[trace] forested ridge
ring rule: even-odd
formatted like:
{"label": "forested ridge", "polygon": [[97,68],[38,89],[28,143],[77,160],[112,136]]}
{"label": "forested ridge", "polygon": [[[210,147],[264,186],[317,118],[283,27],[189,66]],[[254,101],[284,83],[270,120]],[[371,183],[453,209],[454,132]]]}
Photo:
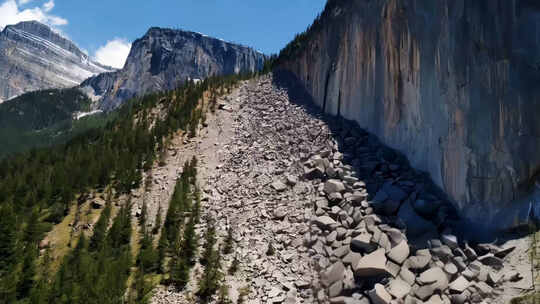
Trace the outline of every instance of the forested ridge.
{"label": "forested ridge", "polygon": [[[195,254],[197,238],[194,234],[193,225],[199,220],[198,193],[195,182],[195,160],[186,166],[173,197],[163,225],[163,232],[157,227],[148,232],[144,227],[141,232],[140,252],[137,258],[132,257],[132,227],[129,202],[118,207],[113,218],[111,210],[120,195],[129,195],[131,189],[141,186],[143,170],[149,170],[167,146],[167,137],[180,130],[193,137],[205,115],[200,102],[207,93],[209,103],[205,109],[215,110],[217,96],[228,92],[238,80],[248,78],[253,75],[234,75],[226,77],[211,77],[199,83],[189,82],[177,89],[134,99],[125,104],[103,128],[95,128],[75,137],[65,144],[49,148],[36,149],[13,156],[0,162],[0,281],[0,303],[144,303],[150,288],[144,274],[167,273],[165,283],[174,284],[180,288],[186,282]],[[62,261],[58,270],[52,268],[48,250],[39,248],[39,242],[52,227],[62,221],[73,205],[81,203],[86,194],[94,189],[100,189],[107,192],[107,203],[90,237],[81,232],[80,238]],[[201,296],[204,297],[215,291],[215,272],[204,283]],[[128,284],[132,265],[138,269]],[[208,263],[215,263],[215,258],[207,258]],[[154,243],[157,234],[161,238]],[[178,216],[185,213],[190,216]]]}
{"label": "forested ridge", "polygon": [[69,88],[67,89],[55,89],[43,90],[27,93],[13,99],[0,104],[0,140],[3,144],[0,148],[0,158],[32,148],[48,146],[66,142],[70,138],[87,130],[104,125],[107,118],[103,115],[88,116],[81,119],[74,119],[76,113],[90,111],[91,100],[77,88]]}

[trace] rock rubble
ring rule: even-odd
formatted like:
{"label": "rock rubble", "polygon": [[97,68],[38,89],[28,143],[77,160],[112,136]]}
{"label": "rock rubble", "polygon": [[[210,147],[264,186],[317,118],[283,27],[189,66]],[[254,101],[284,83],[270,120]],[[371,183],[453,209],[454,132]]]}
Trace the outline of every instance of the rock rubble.
{"label": "rock rubble", "polygon": [[[241,87],[237,98],[227,100],[232,110],[234,136],[216,152],[220,162],[204,182],[204,211],[218,221],[219,233],[223,238],[230,226],[234,232],[236,252],[223,258],[227,266],[236,255],[241,265],[239,274],[226,276],[225,283],[232,287],[231,298],[234,302],[239,296],[235,289],[249,287],[248,303],[407,303],[480,303],[498,295],[504,282],[519,278],[500,272],[505,257],[513,248],[500,248],[491,244],[470,245],[457,238],[450,230],[455,217],[452,207],[425,175],[412,169],[402,155],[380,144],[377,138],[347,121],[324,117],[308,106],[309,96],[275,75],[262,77]],[[275,254],[268,254],[269,245],[274,248]]]}

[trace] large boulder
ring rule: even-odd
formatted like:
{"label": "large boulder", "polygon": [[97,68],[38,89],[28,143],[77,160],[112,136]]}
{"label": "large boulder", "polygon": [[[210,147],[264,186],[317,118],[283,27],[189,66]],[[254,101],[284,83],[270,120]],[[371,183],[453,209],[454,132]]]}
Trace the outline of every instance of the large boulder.
{"label": "large boulder", "polygon": [[381,248],[369,254],[364,256],[359,260],[357,264],[353,265],[353,269],[356,276],[361,277],[372,277],[389,274],[386,268],[386,262],[387,260],[384,249]]}
{"label": "large boulder", "polygon": [[392,297],[386,290],[383,285],[379,284],[375,284],[374,289],[368,292],[368,294],[373,304],[388,304],[392,301]]}
{"label": "large boulder", "polygon": [[337,224],[335,221],[335,220],[328,216],[318,216],[320,217],[316,217],[313,219],[313,223],[317,225],[320,228],[324,230],[324,229],[328,229],[331,226]]}
{"label": "large boulder", "polygon": [[393,261],[399,264],[402,264],[407,258],[409,256],[410,250],[409,246],[406,240],[402,240],[399,244],[392,248],[388,254],[388,257]]}
{"label": "large boulder", "polygon": [[391,281],[388,288],[388,292],[393,296],[398,299],[402,299],[407,295],[408,295],[411,290],[411,286],[406,282],[398,278]]}
{"label": "large boulder", "polygon": [[321,283],[325,286],[329,286],[338,281],[343,280],[344,275],[345,271],[345,267],[343,263],[340,261],[338,261],[331,266],[324,272],[321,275]]}
{"label": "large boulder", "polygon": [[345,187],[343,183],[341,181],[333,179],[329,180],[324,184],[324,190],[326,194],[330,194],[338,192],[340,193],[344,191],[345,191]]}

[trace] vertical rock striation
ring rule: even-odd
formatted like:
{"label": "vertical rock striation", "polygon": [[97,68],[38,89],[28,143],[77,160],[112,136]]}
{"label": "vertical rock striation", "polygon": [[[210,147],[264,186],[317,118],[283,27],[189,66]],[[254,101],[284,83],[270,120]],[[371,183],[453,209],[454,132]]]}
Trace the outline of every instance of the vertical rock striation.
{"label": "vertical rock striation", "polygon": [[5,27],[0,33],[0,102],[4,101],[27,92],[49,88],[59,88],[72,87],[77,85],[87,78],[96,74],[114,70],[112,68],[103,66],[93,61],[73,43],[52,30],[47,26],[35,21],[28,21]]}
{"label": "vertical rock striation", "polygon": [[179,86],[188,79],[202,79],[212,75],[219,75],[232,74],[245,71],[253,72],[262,69],[265,59],[264,55],[250,48],[193,32],[153,27],[144,36],[134,42],[124,68],[116,72],[103,74],[89,79],[81,85],[87,93],[100,99],[100,108],[107,110],[114,109],[120,105],[123,100],[155,91],[169,90]]}
{"label": "vertical rock striation", "polygon": [[517,224],[516,219],[525,219],[537,194],[535,183],[540,167],[540,122],[540,3],[530,0],[437,0],[357,0],[353,1],[331,0],[310,31],[289,48],[292,52],[280,58],[280,65],[296,74],[321,108],[328,113],[356,121],[364,128],[379,136],[384,143],[405,153],[413,166],[428,172],[467,218],[482,218],[483,222],[505,227]]}

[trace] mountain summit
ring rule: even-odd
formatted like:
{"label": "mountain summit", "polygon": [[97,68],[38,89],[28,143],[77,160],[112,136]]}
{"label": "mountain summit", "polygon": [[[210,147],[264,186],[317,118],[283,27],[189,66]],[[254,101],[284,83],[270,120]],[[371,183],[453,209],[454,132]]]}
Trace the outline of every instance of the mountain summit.
{"label": "mountain summit", "polygon": [[82,87],[90,96],[100,100],[100,108],[108,110],[113,109],[120,105],[123,100],[151,92],[174,89],[188,79],[201,79],[214,75],[225,75],[246,71],[253,72],[262,69],[265,58],[263,54],[245,46],[235,44],[194,32],[179,30],[153,27],[141,38],[135,41],[123,69],[117,72],[100,74],[83,82]]}
{"label": "mountain summit", "polygon": [[0,102],[30,91],[49,88],[73,87],[79,84],[84,80],[96,74],[113,71],[113,69],[92,61],[87,54],[83,53],[75,44],[47,26],[36,21],[29,21],[7,26],[0,33]]}

